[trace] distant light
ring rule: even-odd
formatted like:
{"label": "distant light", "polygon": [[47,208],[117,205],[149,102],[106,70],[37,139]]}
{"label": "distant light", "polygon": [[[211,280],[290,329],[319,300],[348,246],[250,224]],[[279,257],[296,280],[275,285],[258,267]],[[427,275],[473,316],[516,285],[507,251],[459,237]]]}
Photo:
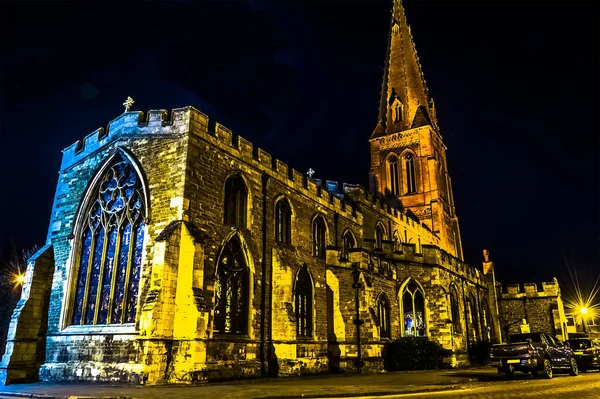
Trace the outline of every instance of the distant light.
{"label": "distant light", "polygon": [[16,280],[18,284],[22,284],[23,283],[25,279],[25,275],[23,274],[19,274],[16,279]]}
{"label": "distant light", "polygon": [[584,315],[588,313],[588,309],[586,307],[582,307],[580,310],[580,313]]}

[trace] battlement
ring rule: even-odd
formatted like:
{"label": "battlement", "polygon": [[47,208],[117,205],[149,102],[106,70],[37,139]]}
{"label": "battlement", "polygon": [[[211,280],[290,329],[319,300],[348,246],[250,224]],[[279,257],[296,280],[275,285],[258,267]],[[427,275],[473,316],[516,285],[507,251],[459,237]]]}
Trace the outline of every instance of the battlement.
{"label": "battlement", "polygon": [[164,109],[148,111],[145,118],[143,111],[133,111],[124,113],[109,123],[106,129],[101,127],[63,150],[63,157],[61,165],[61,170],[70,166],[98,150],[100,148],[119,137],[128,136],[162,136],[177,135],[188,131],[191,124],[202,126],[208,126],[208,116],[192,107],[186,107],[173,109],[170,114]]}
{"label": "battlement", "polygon": [[500,285],[501,295],[501,299],[520,298],[529,297],[533,298],[546,297],[555,297],[561,294],[558,282],[556,278],[551,282],[542,282],[541,285],[536,283],[512,284]]}

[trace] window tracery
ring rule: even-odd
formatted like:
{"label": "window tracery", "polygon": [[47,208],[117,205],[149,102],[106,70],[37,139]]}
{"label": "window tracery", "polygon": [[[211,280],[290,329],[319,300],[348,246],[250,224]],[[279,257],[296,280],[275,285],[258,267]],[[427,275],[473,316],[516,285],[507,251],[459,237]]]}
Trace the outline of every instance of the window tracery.
{"label": "window tracery", "polygon": [[249,272],[242,246],[239,237],[235,236],[226,243],[221,255],[217,269],[215,289],[214,331],[219,333],[232,334],[247,334],[248,298]]}
{"label": "window tracery", "polygon": [[419,286],[412,278],[406,285],[402,294],[402,302],[404,326],[404,336],[414,336],[418,337],[426,335],[425,320],[425,311],[424,294]]}
{"label": "window tracery", "polygon": [[311,337],[313,328],[313,304],[312,281],[306,265],[303,265],[298,274],[296,279],[295,304],[297,328],[297,337]]}
{"label": "window tracery", "polygon": [[276,241],[286,244],[291,244],[291,209],[289,204],[286,199],[282,199],[277,202],[276,207]]}
{"label": "window tracery", "polygon": [[79,256],[74,297],[74,307],[70,323],[75,325],[118,324],[135,322],[144,237],[144,222],[145,212],[141,179],[134,168],[128,161],[119,158],[104,173],[90,198],[91,204],[84,205],[85,215],[78,237]]}
{"label": "window tracery", "polygon": [[415,169],[414,158],[411,153],[407,153],[404,157],[405,162],[406,180],[406,188],[407,194],[414,193],[416,192],[416,182]]}
{"label": "window tracery", "polygon": [[399,189],[399,179],[398,164],[398,160],[395,156],[391,156],[388,161],[389,169],[390,195],[396,196],[400,194]]}
{"label": "window tracery", "polygon": [[384,294],[380,294],[377,305],[378,311],[379,324],[379,328],[380,338],[391,338],[390,307],[389,302]]}

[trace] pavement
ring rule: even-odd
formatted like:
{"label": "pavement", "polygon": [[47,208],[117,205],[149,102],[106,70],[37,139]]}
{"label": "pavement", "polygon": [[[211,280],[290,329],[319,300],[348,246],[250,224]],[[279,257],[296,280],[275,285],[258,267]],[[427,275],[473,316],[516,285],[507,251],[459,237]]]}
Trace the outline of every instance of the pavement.
{"label": "pavement", "polygon": [[343,398],[376,397],[444,391],[463,388],[470,383],[481,381],[491,381],[497,378],[496,369],[489,367],[430,371],[395,372],[376,374],[357,374],[325,375],[298,377],[253,379],[211,383],[203,385],[185,385],[133,386],[104,383],[51,383],[43,382],[0,386],[0,397],[73,399],[78,398],[113,398],[117,399],[134,398],[162,399],[181,398],[265,399],[270,398]]}

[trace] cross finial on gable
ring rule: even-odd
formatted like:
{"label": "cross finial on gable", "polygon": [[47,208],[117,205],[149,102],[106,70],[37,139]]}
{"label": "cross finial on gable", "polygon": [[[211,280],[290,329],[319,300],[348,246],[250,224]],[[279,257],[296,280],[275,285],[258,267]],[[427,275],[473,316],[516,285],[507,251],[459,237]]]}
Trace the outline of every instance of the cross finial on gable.
{"label": "cross finial on gable", "polygon": [[125,105],[125,112],[129,112],[129,111],[131,107],[134,103],[134,101],[129,95],[126,100],[123,104],[124,107]]}
{"label": "cross finial on gable", "polygon": [[311,168],[310,167],[307,173],[307,175],[310,177],[308,178],[312,178],[313,174],[314,176],[315,171]]}

